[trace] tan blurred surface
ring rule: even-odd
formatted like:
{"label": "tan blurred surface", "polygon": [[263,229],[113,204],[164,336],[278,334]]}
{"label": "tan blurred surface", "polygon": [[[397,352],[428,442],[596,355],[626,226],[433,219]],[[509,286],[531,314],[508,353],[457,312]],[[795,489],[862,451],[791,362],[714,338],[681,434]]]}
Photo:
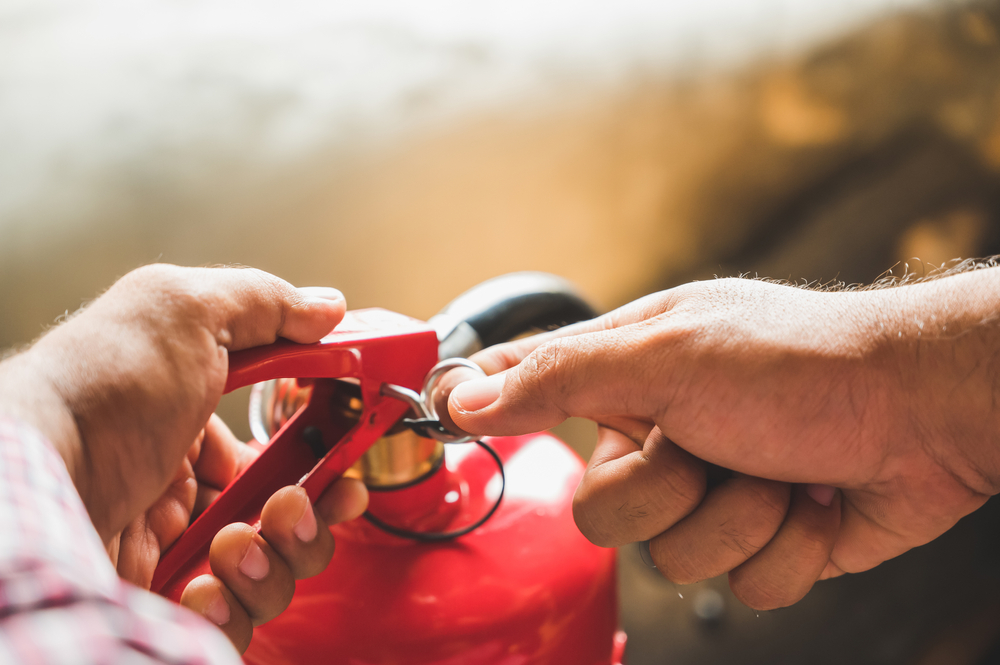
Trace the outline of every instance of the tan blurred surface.
{"label": "tan blurred surface", "polygon": [[[473,113],[375,149],[344,144],[305,151],[297,159],[263,166],[227,155],[198,154],[196,145],[172,145],[80,177],[89,194],[84,207],[68,209],[58,188],[38,198],[33,206],[11,212],[0,228],[3,290],[0,346],[27,342],[62,311],[72,310],[130,268],[157,259],[185,264],[244,263],[271,270],[298,284],[332,284],[344,289],[352,306],[380,305],[423,317],[472,284],[499,273],[524,269],[548,270],[569,277],[605,309],[663,285],[740,246],[784,200],[848,160],[916,126],[951,138],[992,167],[999,128],[1000,49],[989,15],[978,10],[904,15],[887,19],[797,59],[751,64],[735,72],[693,77],[634,75],[595,87],[579,84],[560,100],[541,98],[528,109],[507,105]],[[170,149],[190,155],[180,161]]]}

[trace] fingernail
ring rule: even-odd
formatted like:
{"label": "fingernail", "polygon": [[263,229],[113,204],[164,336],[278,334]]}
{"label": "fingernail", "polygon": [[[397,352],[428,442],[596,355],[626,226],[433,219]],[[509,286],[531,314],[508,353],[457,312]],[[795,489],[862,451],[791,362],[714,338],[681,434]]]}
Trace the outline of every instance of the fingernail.
{"label": "fingernail", "polygon": [[806,487],[806,492],[813,500],[822,505],[828,507],[832,502],[836,489],[831,486],[823,484],[808,484]]}
{"label": "fingernail", "polygon": [[256,581],[262,580],[269,573],[269,560],[262,550],[252,539],[250,544],[243,558],[238,567],[241,572],[248,577]]}
{"label": "fingernail", "polygon": [[328,287],[302,287],[297,290],[309,301],[342,301],[345,299],[342,292],[334,288]]}
{"label": "fingernail", "polygon": [[306,503],[305,510],[293,529],[294,533],[302,542],[307,543],[311,542],[317,536],[317,521],[311,504],[306,497]]}
{"label": "fingernail", "polygon": [[220,592],[205,610],[204,615],[207,619],[217,625],[222,626],[229,622],[231,614],[230,607]]}
{"label": "fingernail", "polygon": [[459,410],[471,412],[481,410],[497,401],[501,394],[505,379],[505,374],[501,373],[487,377],[468,381],[461,383],[453,389],[450,398]]}

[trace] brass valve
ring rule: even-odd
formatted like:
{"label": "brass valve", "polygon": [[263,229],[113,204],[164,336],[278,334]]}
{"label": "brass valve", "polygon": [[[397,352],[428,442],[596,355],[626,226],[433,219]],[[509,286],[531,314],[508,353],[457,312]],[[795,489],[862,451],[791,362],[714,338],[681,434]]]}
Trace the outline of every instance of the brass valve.
{"label": "brass valve", "polygon": [[[444,446],[442,442],[420,436],[407,426],[397,425],[367,450],[345,475],[360,478],[370,488],[386,488],[409,484],[416,481],[437,469],[444,460]],[[308,383],[301,385],[297,379],[286,378],[273,380],[254,386],[250,402],[250,420],[254,438],[268,440],[308,401],[313,389]],[[330,408],[351,425],[357,421],[364,408],[357,385],[348,381],[338,381],[342,389],[335,391]]]}

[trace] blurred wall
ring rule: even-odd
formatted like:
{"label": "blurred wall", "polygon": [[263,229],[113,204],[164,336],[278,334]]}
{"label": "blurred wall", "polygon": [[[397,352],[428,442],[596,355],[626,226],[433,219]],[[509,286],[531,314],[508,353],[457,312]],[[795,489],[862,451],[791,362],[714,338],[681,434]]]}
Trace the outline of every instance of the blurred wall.
{"label": "blurred wall", "polygon": [[[28,341],[59,313],[71,310],[137,264],[160,260],[189,264],[240,262],[271,270],[298,284],[336,284],[355,306],[382,305],[424,317],[467,286],[497,273],[526,268],[551,270],[568,276],[606,308],[656,286],[663,269],[696,265],[706,245],[739,241],[744,207],[802,180],[801,147],[840,141],[849,130],[846,113],[787,75],[762,83],[745,73],[900,5],[876,0],[843,3],[783,2],[553,3],[543,9],[523,3],[373,3],[353,9],[312,2],[284,3],[80,2],[7,0],[0,5],[0,303],[0,347]],[[763,141],[775,127],[792,154],[775,156]],[[854,73],[837,70],[825,77],[841,89]]]}

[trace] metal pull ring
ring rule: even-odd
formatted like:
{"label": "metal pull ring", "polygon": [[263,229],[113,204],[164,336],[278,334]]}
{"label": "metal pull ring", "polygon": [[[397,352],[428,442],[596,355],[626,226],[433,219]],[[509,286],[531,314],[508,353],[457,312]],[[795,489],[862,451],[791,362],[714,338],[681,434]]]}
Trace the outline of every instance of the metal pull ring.
{"label": "metal pull ring", "polygon": [[380,394],[406,402],[418,417],[410,423],[419,427],[431,438],[447,443],[466,443],[478,440],[476,436],[461,436],[450,432],[442,426],[434,404],[434,393],[441,378],[449,371],[459,368],[466,368],[477,372],[483,376],[487,375],[478,365],[464,358],[450,358],[440,362],[433,367],[426,377],[420,395],[408,388],[384,382],[380,388]]}

